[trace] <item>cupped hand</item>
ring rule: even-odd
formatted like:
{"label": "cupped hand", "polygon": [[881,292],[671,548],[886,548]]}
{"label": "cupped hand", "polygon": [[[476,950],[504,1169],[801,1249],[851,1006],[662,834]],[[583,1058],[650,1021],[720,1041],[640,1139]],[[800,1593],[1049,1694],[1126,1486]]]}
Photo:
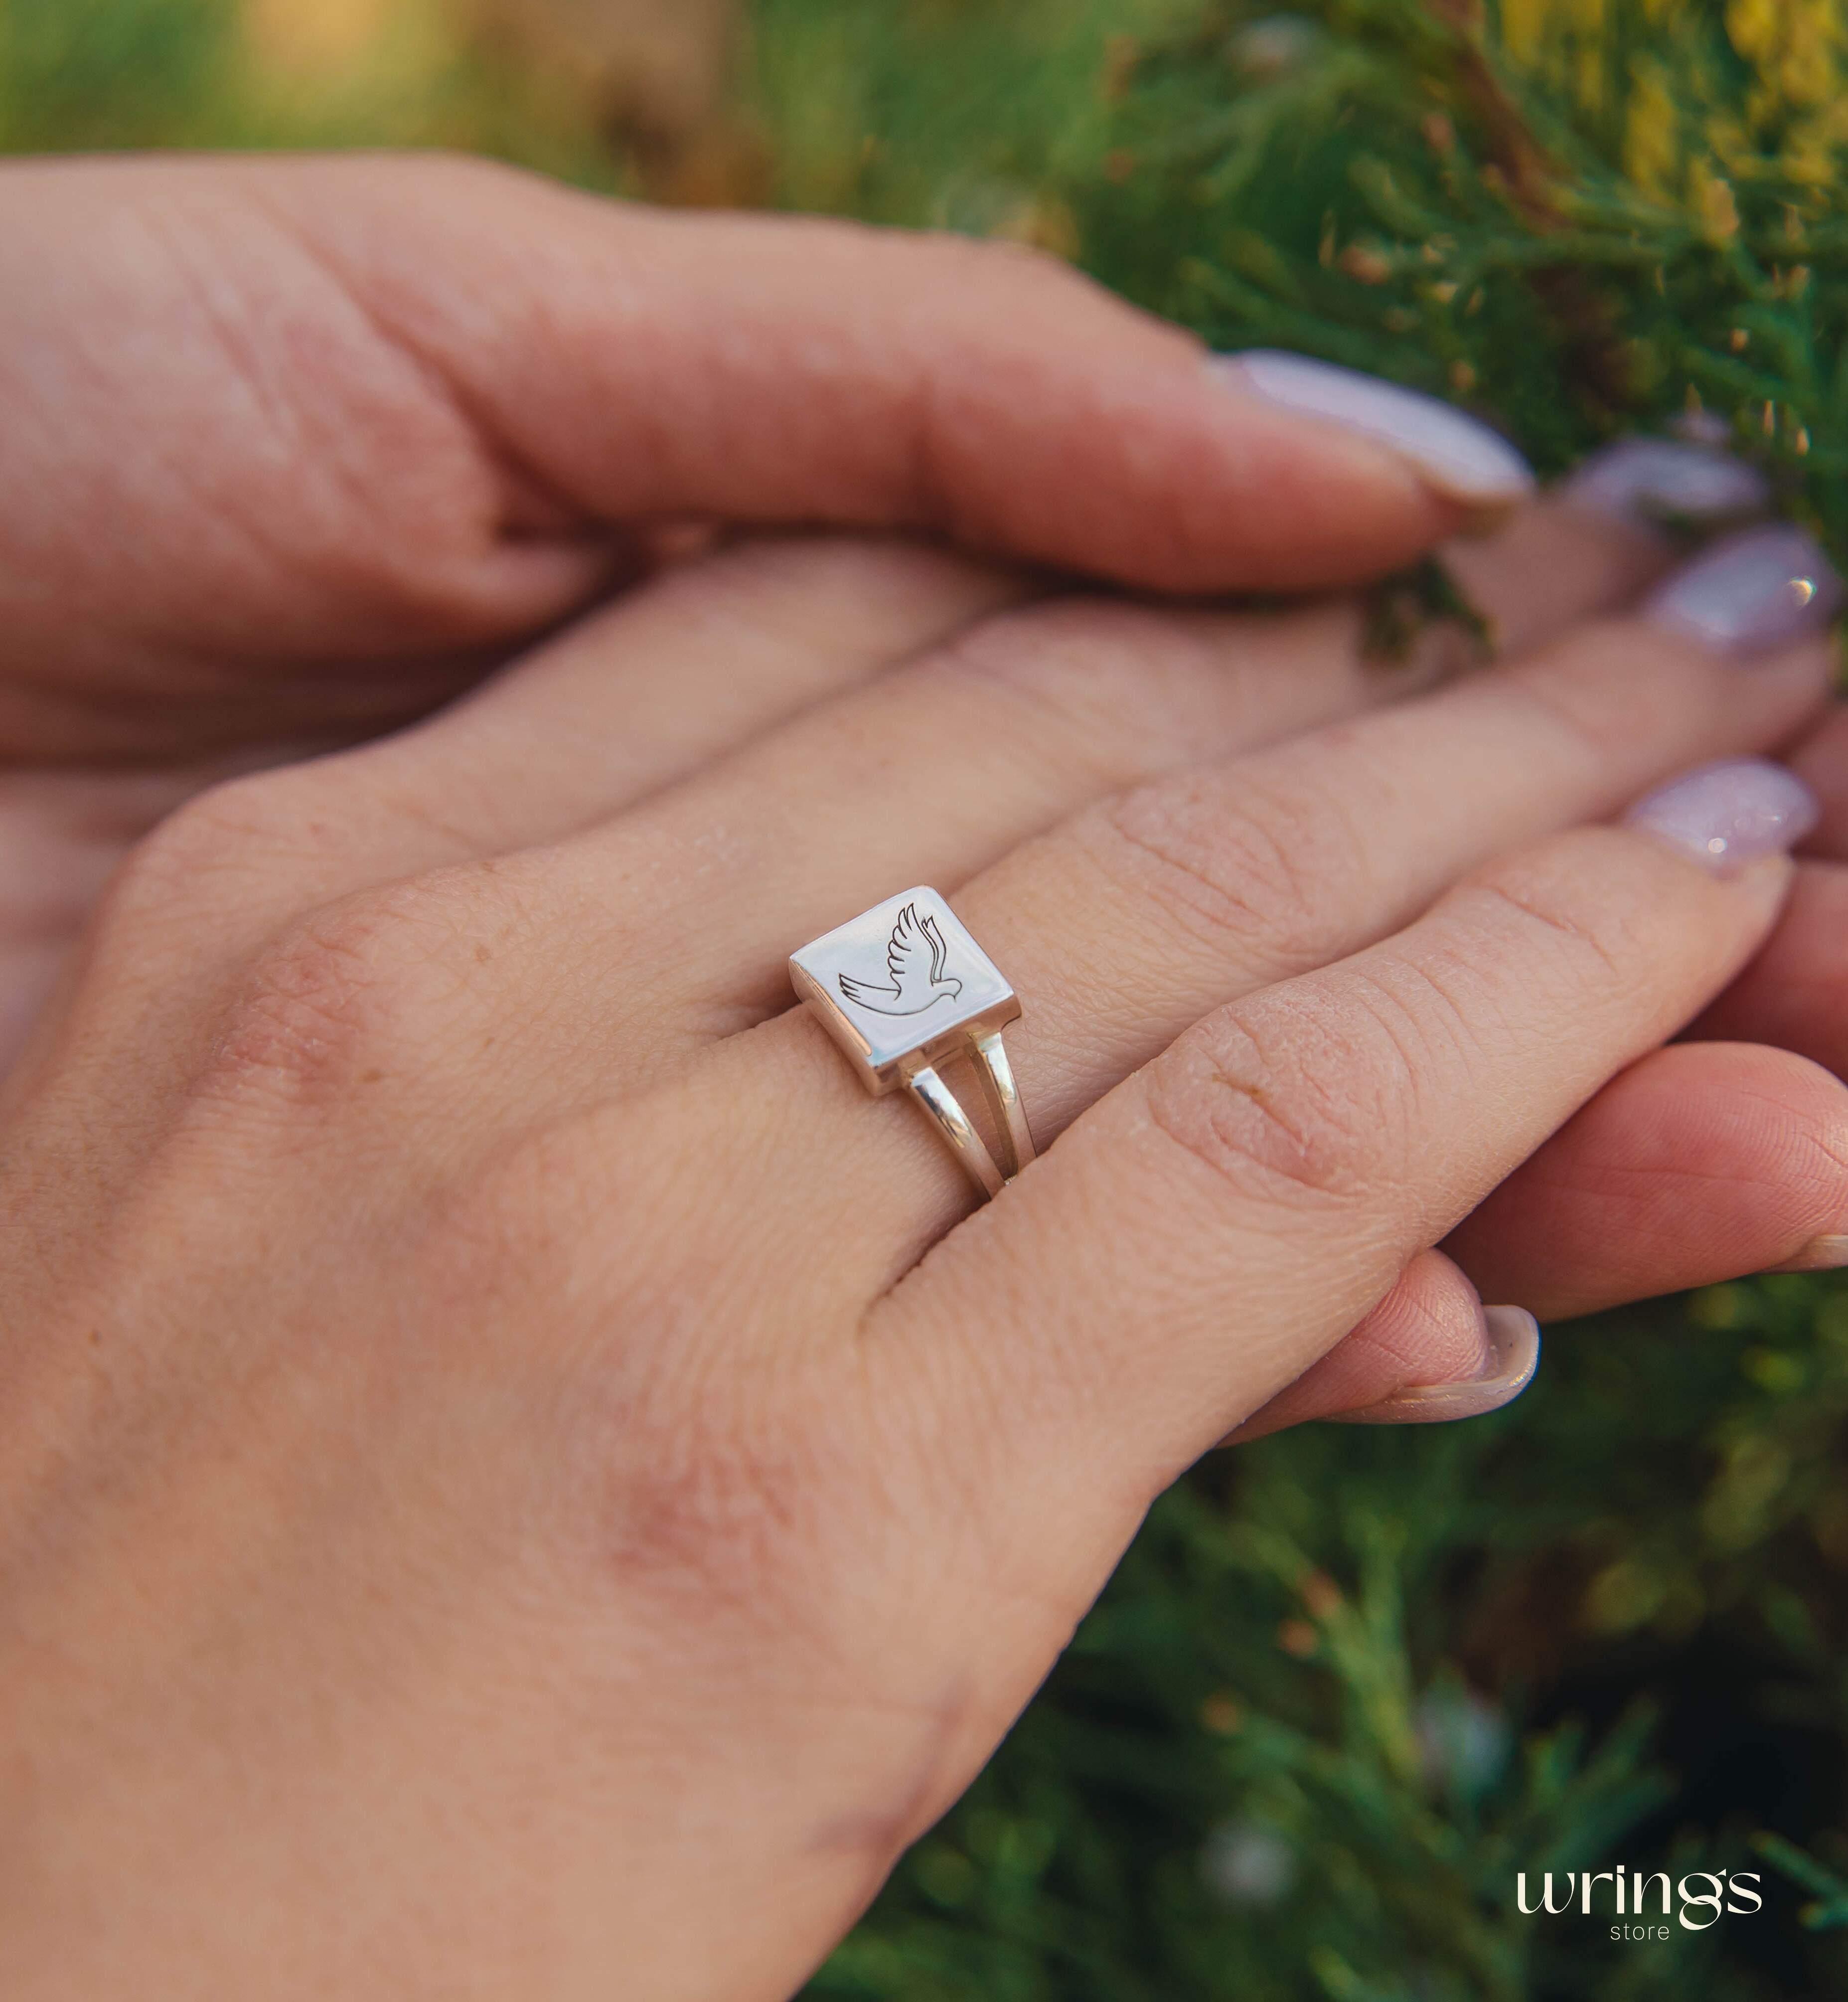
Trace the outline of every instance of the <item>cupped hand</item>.
{"label": "cupped hand", "polygon": [[[1432,1248],[1731,982],[1778,920],[1804,797],[1763,753],[1814,718],[1829,667],[1818,634],[1742,651],[1686,623],[1687,577],[1626,609],[1656,553],[1562,504],[1532,510],[1475,560],[1512,640],[1507,663],[1414,694],[1362,662],[1351,604],[1260,614],[1057,595],[962,556],[874,539],[754,540],[672,568],[414,729],[204,792],[134,850],[9,1090],[0,1134],[0,1987],[10,1997],[449,1993],[769,1998],[788,1993],[984,1758],[1048,1667],[1163,1484],[1317,1368],[1358,1321],[1390,1333],[1461,1278]],[[868,1100],[786,985],[789,950],[906,884],[937,882],[1023,998],[1010,1044],[1042,1156],[987,1207],[904,1102]],[[1730,757],[1728,788],[1676,775]]]}

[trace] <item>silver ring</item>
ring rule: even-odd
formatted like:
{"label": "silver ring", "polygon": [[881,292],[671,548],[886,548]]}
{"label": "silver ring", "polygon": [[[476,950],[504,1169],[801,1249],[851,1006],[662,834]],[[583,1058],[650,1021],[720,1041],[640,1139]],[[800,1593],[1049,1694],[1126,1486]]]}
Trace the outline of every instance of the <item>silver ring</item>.
{"label": "silver ring", "polygon": [[[788,962],[794,990],[846,1055],[869,1094],[877,1097],[903,1088],[920,1107],[985,1196],[992,1198],[1034,1156],[1034,1145],[1000,1032],[1023,1012],[1013,989],[936,891],[920,886],[893,896],[801,948]],[[1000,1163],[941,1074],[939,1066],[959,1056],[971,1060],[994,1118],[1002,1159]]]}

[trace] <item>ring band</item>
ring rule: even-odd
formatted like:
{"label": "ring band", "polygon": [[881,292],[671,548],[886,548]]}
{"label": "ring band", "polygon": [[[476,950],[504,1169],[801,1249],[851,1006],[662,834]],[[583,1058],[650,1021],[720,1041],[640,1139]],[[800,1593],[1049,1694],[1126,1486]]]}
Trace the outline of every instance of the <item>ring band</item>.
{"label": "ring band", "polygon": [[[1011,988],[936,891],[921,886],[894,896],[801,948],[789,961],[794,990],[846,1055],[870,1096],[904,1089],[919,1107],[985,1197],[992,1197],[1034,1157],[1034,1145],[1001,1032],[1023,1012]],[[971,1062],[993,1118],[1002,1158],[996,1157],[938,1068],[957,1056]]]}

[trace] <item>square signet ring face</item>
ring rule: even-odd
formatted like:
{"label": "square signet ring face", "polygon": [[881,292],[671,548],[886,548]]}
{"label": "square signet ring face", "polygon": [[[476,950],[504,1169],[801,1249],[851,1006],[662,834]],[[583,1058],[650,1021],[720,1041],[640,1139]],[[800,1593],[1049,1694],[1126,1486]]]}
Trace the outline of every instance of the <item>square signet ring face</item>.
{"label": "square signet ring face", "polygon": [[973,1031],[1001,1027],[1019,1017],[1021,1008],[1009,985],[936,891],[920,887],[898,894],[804,947],[790,958],[792,982],[854,1065],[867,1090],[877,1096],[901,1086],[905,1069],[957,1053]]}
{"label": "square signet ring face", "polygon": [[[919,1104],[983,1192],[991,1195],[1034,1156],[1033,1145],[1000,1034],[1022,1012],[1011,986],[936,891],[921,886],[895,895],[793,954],[789,967],[794,990],[846,1055],[867,1091],[875,1096],[903,1089]],[[961,1055],[973,1062],[1000,1134],[1006,1174],[936,1070],[937,1065]]]}

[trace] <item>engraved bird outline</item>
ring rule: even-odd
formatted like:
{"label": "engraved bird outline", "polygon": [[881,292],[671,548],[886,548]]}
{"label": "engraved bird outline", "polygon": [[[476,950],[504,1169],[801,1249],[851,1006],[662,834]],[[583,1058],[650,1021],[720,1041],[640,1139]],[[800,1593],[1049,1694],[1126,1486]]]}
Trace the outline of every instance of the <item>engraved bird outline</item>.
{"label": "engraved bird outline", "polygon": [[914,905],[908,903],[901,909],[888,941],[885,957],[891,984],[883,985],[859,980],[844,974],[836,975],[839,989],[848,999],[870,1012],[892,1017],[922,1013],[942,999],[959,998],[964,985],[959,978],[943,976],[947,949],[934,915],[919,919]]}

